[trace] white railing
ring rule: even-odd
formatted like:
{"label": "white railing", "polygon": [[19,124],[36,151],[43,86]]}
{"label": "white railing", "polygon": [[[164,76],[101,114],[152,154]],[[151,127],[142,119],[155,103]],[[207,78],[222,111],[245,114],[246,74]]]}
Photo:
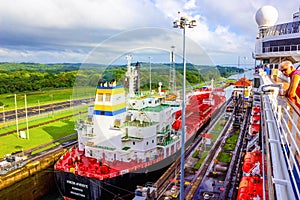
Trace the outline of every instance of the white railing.
{"label": "white railing", "polygon": [[[287,99],[278,95],[280,85],[271,84],[268,86],[261,87],[261,92],[263,111],[263,120],[262,124],[264,124],[263,132],[265,141],[266,153],[269,157],[267,160],[267,165],[271,167],[272,170],[268,170],[267,174],[269,191],[269,199],[297,199],[300,195],[299,191],[300,189],[299,180],[300,174],[299,169],[300,155],[299,146],[300,144],[297,144],[297,138],[299,143],[300,133],[299,129],[300,125],[300,109]],[[269,77],[261,75],[263,84],[269,84],[270,82]],[[264,92],[264,88],[268,88]]]}

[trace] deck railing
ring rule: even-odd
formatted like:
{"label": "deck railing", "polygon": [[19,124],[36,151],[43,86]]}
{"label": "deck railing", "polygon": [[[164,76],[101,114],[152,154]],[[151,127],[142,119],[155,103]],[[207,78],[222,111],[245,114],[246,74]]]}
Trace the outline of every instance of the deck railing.
{"label": "deck railing", "polygon": [[269,192],[265,194],[268,199],[295,199],[300,196],[299,192],[300,188],[299,180],[300,174],[299,170],[300,156],[299,148],[300,144],[300,112],[298,107],[292,102],[284,97],[278,96],[281,85],[270,84],[271,82],[269,77],[261,74],[262,82],[265,86],[261,87],[262,106],[263,114],[262,122],[263,126],[263,138],[265,146],[264,148],[266,152],[266,163],[268,168],[273,170],[267,170],[266,175],[268,181],[265,182]]}

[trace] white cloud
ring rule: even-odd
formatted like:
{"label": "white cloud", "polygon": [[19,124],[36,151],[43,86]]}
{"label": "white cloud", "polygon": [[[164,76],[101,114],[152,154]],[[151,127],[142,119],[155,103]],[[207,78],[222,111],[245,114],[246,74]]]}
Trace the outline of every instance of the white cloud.
{"label": "white cloud", "polygon": [[[79,59],[96,45],[117,34],[122,34],[126,31],[144,27],[158,27],[172,29],[172,21],[178,17],[178,11],[184,16],[197,20],[197,27],[186,31],[187,36],[194,40],[197,44],[203,47],[216,63],[232,63],[236,61],[236,57],[249,54],[253,51],[257,28],[254,18],[256,10],[263,5],[270,4],[277,8],[279,12],[279,22],[286,22],[291,20],[292,13],[298,11],[298,2],[290,1],[283,3],[279,0],[247,1],[233,0],[205,0],[201,1],[189,0],[116,0],[112,1],[106,0],[97,1],[91,0],[1,0],[0,13],[0,43],[1,49],[0,61],[16,60],[44,62],[55,62],[80,61]],[[130,47],[133,42],[142,46],[147,45],[149,41],[154,44],[159,45],[165,42],[164,38],[152,31],[142,34],[131,35],[118,43]],[[173,30],[181,34],[180,30]]]}
{"label": "white cloud", "polygon": [[191,1],[187,1],[184,6],[184,9],[188,10],[191,9],[196,8],[195,1],[196,0],[189,0]]}
{"label": "white cloud", "polygon": [[66,51],[46,51],[42,50],[38,51],[28,50],[22,50],[18,49],[16,50],[12,49],[0,48],[0,60],[4,62],[30,62],[45,63],[66,62],[75,63],[79,62],[78,63],[83,61],[87,54],[83,53],[65,50]]}
{"label": "white cloud", "polygon": [[154,21],[160,18],[154,14],[154,6],[148,1],[141,1],[137,0],[131,1],[120,0],[108,1],[82,0],[33,0],[2,0],[0,10],[0,18],[5,19],[1,21],[2,24],[11,23],[18,25],[29,26],[33,28],[57,28],[59,29],[83,27],[96,29],[101,28],[122,30],[129,27],[143,26],[146,24],[154,24]]}

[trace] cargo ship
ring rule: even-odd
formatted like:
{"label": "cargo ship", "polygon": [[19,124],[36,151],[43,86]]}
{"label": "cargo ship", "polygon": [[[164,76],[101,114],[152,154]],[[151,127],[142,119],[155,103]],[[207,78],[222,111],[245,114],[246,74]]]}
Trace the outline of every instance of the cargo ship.
{"label": "cargo ship", "polygon": [[[55,165],[55,174],[57,185],[65,199],[111,199],[119,194],[133,191],[136,185],[155,180],[169,165],[177,159],[180,154],[181,144],[181,108],[182,100],[174,95],[167,94],[161,88],[162,84],[160,82],[158,91],[146,94],[136,94],[135,90],[138,76],[139,78],[137,67],[132,65],[129,56],[128,59],[126,76],[128,85],[127,94],[123,85],[117,85],[115,81],[105,82],[101,80],[97,87],[94,105],[88,108],[88,116],[86,120],[80,120],[76,126],[78,137],[78,144],[61,157]],[[192,141],[200,128],[209,122],[211,118],[226,101],[224,89],[214,88],[213,85],[189,92],[186,102],[186,124],[185,145],[188,146]]]}

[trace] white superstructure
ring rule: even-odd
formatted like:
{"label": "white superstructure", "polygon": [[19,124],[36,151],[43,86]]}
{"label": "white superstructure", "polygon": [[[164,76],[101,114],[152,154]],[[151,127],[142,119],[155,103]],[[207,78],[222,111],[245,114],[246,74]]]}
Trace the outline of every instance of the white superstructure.
{"label": "white superstructure", "polygon": [[115,161],[130,162],[133,158],[137,163],[148,162],[159,157],[166,158],[180,149],[180,134],[172,130],[172,125],[174,122],[176,111],[180,110],[180,102],[169,102],[165,100],[164,93],[159,92],[155,95],[147,96],[137,96],[134,91],[137,74],[136,68],[130,64],[131,57],[128,55],[127,60],[128,62],[126,76],[129,83],[129,90],[127,98],[123,86],[117,86],[113,83],[107,84],[103,83],[97,87],[96,97],[94,106],[89,107],[89,119],[85,122],[81,121],[77,127],[79,148],[80,152],[85,150],[85,156],[94,158],[98,160],[113,162]]}

